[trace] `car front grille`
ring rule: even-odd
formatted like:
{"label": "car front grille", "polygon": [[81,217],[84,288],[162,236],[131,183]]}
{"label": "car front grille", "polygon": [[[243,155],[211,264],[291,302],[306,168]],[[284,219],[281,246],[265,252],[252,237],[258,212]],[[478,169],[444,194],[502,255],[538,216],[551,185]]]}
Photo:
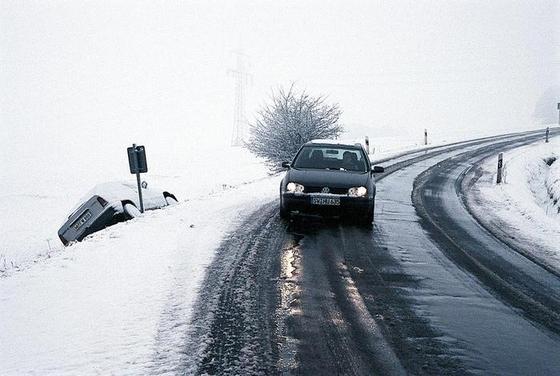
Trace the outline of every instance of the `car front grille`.
{"label": "car front grille", "polygon": [[329,192],[323,192],[324,187],[326,186],[305,186],[304,193],[320,193],[341,194],[347,194],[348,192],[348,188],[339,188],[327,187],[329,188]]}

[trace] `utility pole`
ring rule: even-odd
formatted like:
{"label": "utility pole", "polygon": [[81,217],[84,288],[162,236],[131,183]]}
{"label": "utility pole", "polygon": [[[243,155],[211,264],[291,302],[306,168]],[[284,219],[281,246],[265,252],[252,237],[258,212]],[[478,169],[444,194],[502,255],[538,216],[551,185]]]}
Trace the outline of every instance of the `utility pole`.
{"label": "utility pole", "polygon": [[248,56],[241,51],[237,50],[232,52],[236,55],[236,68],[228,70],[228,74],[234,78],[235,82],[235,99],[234,114],[232,138],[231,146],[242,146],[244,138],[246,125],[247,123],[245,112],[245,102],[246,88],[249,81],[250,75],[248,72]]}

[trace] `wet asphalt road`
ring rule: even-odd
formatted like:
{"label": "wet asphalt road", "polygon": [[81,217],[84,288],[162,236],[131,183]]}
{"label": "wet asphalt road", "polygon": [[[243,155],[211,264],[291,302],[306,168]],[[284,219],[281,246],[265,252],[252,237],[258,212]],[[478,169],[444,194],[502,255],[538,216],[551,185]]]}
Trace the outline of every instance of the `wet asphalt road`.
{"label": "wet asphalt road", "polygon": [[461,188],[467,186],[463,171],[487,156],[534,140],[536,136],[526,134],[415,153],[385,162],[390,167],[378,182],[375,224],[372,231],[335,220],[296,219],[288,224],[280,220],[276,201],[266,205],[223,241],[215,260],[209,267],[193,320],[191,339],[185,350],[198,355],[197,361],[185,369],[200,374],[317,374],[323,375],[420,374],[560,374],[560,278],[514,251],[484,230],[468,213],[463,204]]}

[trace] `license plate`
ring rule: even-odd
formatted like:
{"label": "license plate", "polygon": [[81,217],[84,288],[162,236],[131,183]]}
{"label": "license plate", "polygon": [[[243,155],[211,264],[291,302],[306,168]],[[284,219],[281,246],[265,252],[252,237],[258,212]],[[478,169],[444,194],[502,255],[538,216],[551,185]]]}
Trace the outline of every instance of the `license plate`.
{"label": "license plate", "polygon": [[320,197],[312,197],[311,200],[311,204],[314,205],[336,206],[340,206],[340,198],[336,197],[332,198]]}
{"label": "license plate", "polygon": [[79,230],[92,216],[91,214],[88,210],[72,225],[75,231]]}

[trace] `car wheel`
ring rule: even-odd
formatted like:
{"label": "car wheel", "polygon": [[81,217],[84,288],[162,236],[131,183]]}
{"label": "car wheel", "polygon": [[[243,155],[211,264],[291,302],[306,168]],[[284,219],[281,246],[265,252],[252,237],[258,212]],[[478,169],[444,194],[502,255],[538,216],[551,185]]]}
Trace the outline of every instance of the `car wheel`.
{"label": "car wheel", "polygon": [[362,219],[362,225],[365,227],[369,228],[373,227],[374,213],[374,207],[372,207],[372,209],[368,211],[368,212]]}
{"label": "car wheel", "polygon": [[139,217],[141,214],[141,213],[138,208],[134,205],[130,203],[126,203],[123,207],[123,210],[126,216],[130,219]]}
{"label": "car wheel", "polygon": [[170,196],[169,196],[165,197],[165,198],[167,205],[174,205],[178,203],[178,201],[174,198]]}
{"label": "car wheel", "polygon": [[279,213],[280,211],[280,216],[281,218],[286,220],[290,218],[290,214],[288,210],[285,207],[282,198],[280,198],[280,208]]}
{"label": "car wheel", "polygon": [[281,206],[280,209],[280,216],[281,218],[286,220],[289,219],[290,215],[288,211]]}

